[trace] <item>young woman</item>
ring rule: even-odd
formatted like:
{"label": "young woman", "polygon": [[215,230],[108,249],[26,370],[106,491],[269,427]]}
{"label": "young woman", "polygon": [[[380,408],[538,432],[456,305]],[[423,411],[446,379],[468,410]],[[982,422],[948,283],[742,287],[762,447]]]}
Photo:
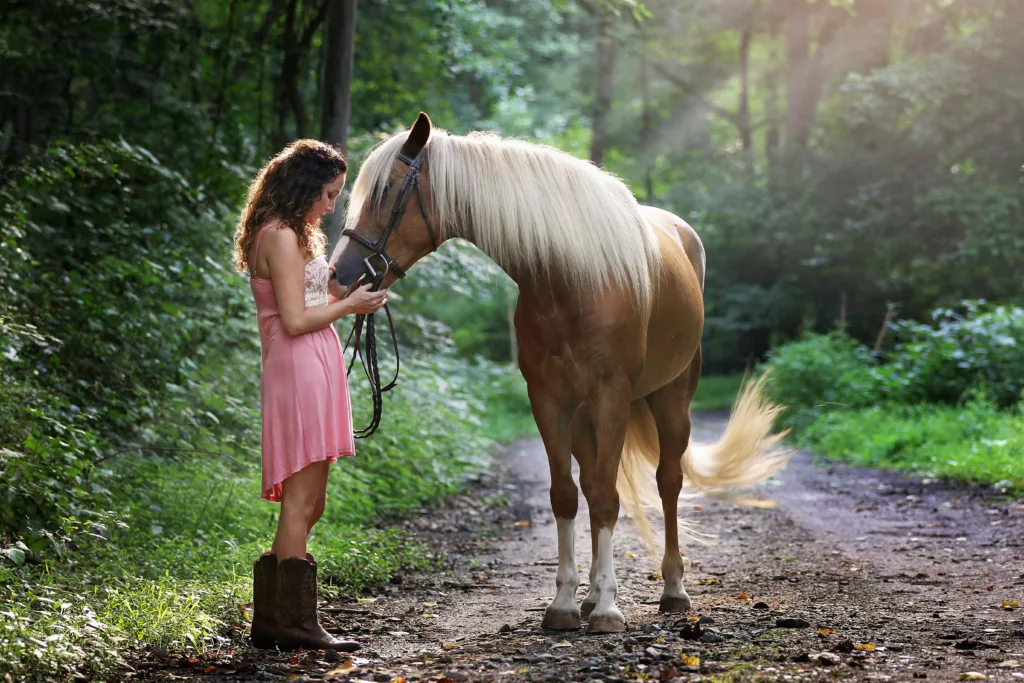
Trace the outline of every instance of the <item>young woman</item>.
{"label": "young woman", "polygon": [[369,284],[338,300],[329,293],[330,270],[324,255],[326,239],[319,228],[322,217],[333,210],[346,180],[347,165],[342,154],[332,146],[312,140],[300,140],[288,146],[261,170],[252,183],[235,234],[234,264],[239,271],[248,274],[256,306],[262,350],[261,402],[262,418],[262,498],[282,504],[276,535],[270,552],[262,555],[254,564],[254,613],[250,639],[259,648],[357,650],[359,643],[336,640],[321,627],[317,613],[317,564],[305,548],[309,532],[323,514],[329,467],[338,457],[354,455],[354,437],[345,367],[339,337],[331,324],[345,315],[376,312],[386,301],[386,291],[371,292]]}

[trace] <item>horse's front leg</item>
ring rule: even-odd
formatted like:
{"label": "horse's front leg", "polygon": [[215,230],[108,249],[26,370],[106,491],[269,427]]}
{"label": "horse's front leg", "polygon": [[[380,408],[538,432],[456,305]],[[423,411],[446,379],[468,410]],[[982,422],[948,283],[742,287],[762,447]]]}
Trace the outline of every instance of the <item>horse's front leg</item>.
{"label": "horse's front leg", "polygon": [[610,383],[601,387],[590,406],[596,440],[596,466],[588,502],[590,510],[592,533],[596,536],[591,592],[596,594],[597,601],[589,615],[587,633],[608,633],[625,631],[626,626],[624,616],[615,604],[617,589],[613,556],[613,533],[619,512],[619,497],[616,487],[618,470],[625,438],[629,411],[628,390]]}
{"label": "horse's front leg", "polygon": [[551,479],[550,497],[558,534],[558,568],[556,574],[556,595],[545,611],[542,627],[559,630],[575,630],[581,626],[580,610],[576,604],[575,595],[580,583],[575,557],[575,520],[578,510],[578,490],[571,475],[570,426],[572,411],[541,389],[530,389],[530,398],[535,418],[548,455]]}

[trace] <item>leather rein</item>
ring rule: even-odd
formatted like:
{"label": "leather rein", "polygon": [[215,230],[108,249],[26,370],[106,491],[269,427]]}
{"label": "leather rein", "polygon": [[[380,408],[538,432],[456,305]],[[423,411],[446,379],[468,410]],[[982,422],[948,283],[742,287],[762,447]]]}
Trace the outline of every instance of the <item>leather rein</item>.
{"label": "leather rein", "polygon": [[[378,238],[372,241],[350,229],[342,230],[343,234],[372,252],[362,261],[372,286],[371,291],[378,291],[384,277],[391,271],[399,278],[404,278],[407,272],[385,250],[387,241],[403,217],[414,190],[418,198],[420,210],[434,251],[438,248],[437,235],[428,216],[423,198],[420,177],[421,168],[428,154],[425,146],[414,159],[400,153],[397,159],[408,166],[391,214],[384,230]],[[397,385],[400,367],[399,349],[393,319],[389,308],[386,303],[383,307],[387,318],[396,361],[394,378],[386,386],[381,384],[378,365],[375,314],[358,314],[345,346],[345,352],[355,337],[355,350],[346,372],[350,375],[358,356],[371,389],[373,412],[370,424],[366,427],[355,431],[355,438],[367,438],[376,432],[382,416],[383,395]],[[365,326],[366,354],[364,358],[360,341]],[[383,270],[374,269],[374,259],[379,259],[383,266]]]}

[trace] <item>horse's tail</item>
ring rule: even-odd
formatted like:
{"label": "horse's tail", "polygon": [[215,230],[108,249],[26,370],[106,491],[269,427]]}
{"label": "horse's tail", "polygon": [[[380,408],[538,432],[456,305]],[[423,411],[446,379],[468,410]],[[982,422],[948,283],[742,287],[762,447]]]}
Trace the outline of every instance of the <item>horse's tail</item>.
{"label": "horse's tail", "polygon": [[[783,408],[764,399],[763,390],[767,374],[741,388],[722,437],[712,444],[697,444],[692,438],[680,461],[684,477],[684,484],[712,497],[728,499],[735,503],[761,507],[774,507],[771,501],[738,497],[731,492],[763,481],[783,468],[792,456],[792,450],[781,451],[772,449],[788,432],[772,434],[772,423]],[[659,465],[659,446],[656,425],[646,402],[642,400],[632,404],[617,482],[618,492],[652,553],[656,551],[653,535],[644,507],[661,507],[660,498],[651,476]],[[680,540],[701,541],[707,538],[684,520],[680,520]]]}

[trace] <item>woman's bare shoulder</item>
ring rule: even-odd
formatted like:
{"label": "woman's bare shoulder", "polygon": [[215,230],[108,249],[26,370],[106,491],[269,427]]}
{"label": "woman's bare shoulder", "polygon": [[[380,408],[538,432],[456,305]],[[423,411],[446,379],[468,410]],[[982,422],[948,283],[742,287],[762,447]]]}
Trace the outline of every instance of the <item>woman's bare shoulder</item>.
{"label": "woman's bare shoulder", "polygon": [[264,238],[264,242],[273,246],[274,250],[285,249],[290,249],[299,250],[299,244],[298,237],[290,227],[279,222],[276,222],[270,225]]}

